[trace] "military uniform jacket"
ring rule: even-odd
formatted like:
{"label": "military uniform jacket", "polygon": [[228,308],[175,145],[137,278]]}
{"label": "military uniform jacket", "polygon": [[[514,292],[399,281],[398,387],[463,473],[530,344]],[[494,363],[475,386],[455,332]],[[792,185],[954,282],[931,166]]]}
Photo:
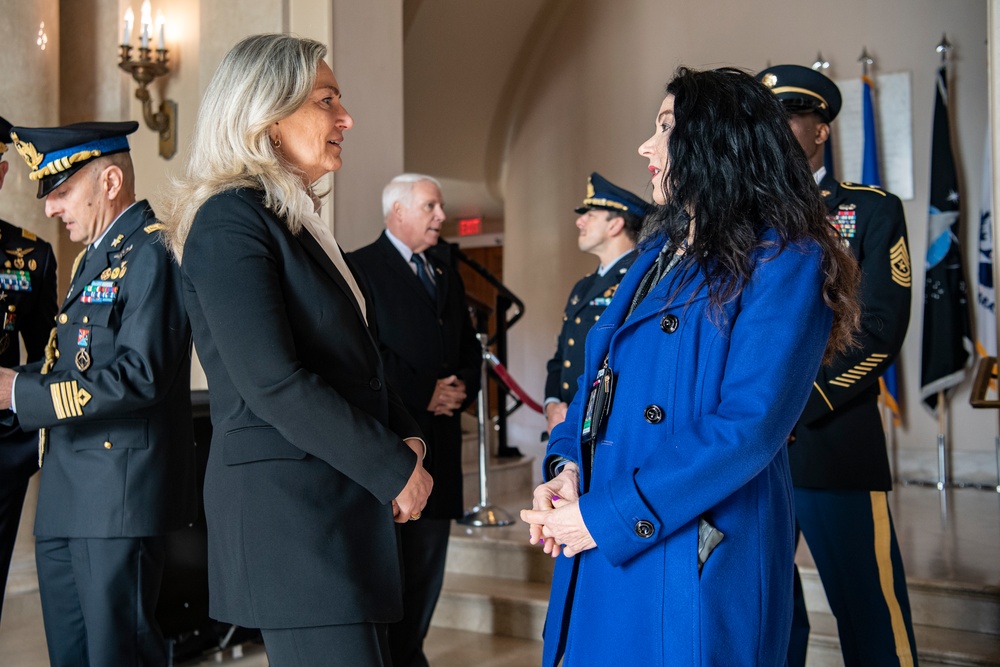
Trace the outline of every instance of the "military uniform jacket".
{"label": "military uniform jacket", "polygon": [[545,387],[545,398],[555,397],[567,404],[571,402],[577,390],[578,378],[583,372],[585,340],[590,329],[599,319],[609,304],[623,277],[636,258],[637,254],[635,249],[624,256],[602,277],[595,272],[586,276],[575,284],[565,308],[562,328],[558,338],[555,355],[547,362],[547,377]]}
{"label": "military uniform jacket", "polygon": [[163,533],[189,523],[195,517],[196,497],[190,394],[190,326],[183,307],[179,269],[161,240],[154,214],[146,202],[139,202],[120,215],[86,265],[78,270],[57,316],[57,359],[49,374],[39,374],[39,363],[22,370],[15,381],[16,417],[23,430],[49,429],[41,479],[35,529],[37,536],[102,538],[147,536]]}
{"label": "military uniform jacket", "polygon": [[[20,350],[18,335],[23,341],[29,363],[42,359],[58,306],[56,268],[56,260],[50,244],[29,232],[0,219],[0,262],[4,266],[0,270],[0,309],[3,313],[3,327],[0,333],[0,365],[11,368],[20,364]],[[37,433],[17,430],[0,440],[0,484],[12,483],[28,477],[37,470]]]}
{"label": "military uniform jacket", "polygon": [[384,232],[374,243],[351,253],[349,257],[372,297],[368,316],[377,318],[378,340],[389,383],[398,393],[423,432],[429,449],[424,464],[434,479],[434,488],[422,515],[442,519],[461,518],[464,509],[461,456],[461,409],[450,415],[435,415],[427,410],[438,379],[454,374],[465,383],[467,398],[462,409],[474,401],[479,390],[482,354],[465,302],[465,288],[459,273],[451,265],[449,246],[443,242],[424,253],[435,275],[436,299],[432,300],[420,280]]}
{"label": "military uniform jacket", "polygon": [[906,333],[910,312],[911,272],[903,207],[898,197],[879,189],[847,183],[839,184],[828,176],[820,184],[828,208],[829,218],[859,262],[862,272],[860,299],[863,308],[859,345],[820,369],[807,405],[795,430],[795,440],[788,446],[793,482],[797,487],[866,490],[890,490],[892,485],[883,426],[878,407],[879,378],[897,356]]}
{"label": "military uniform jacket", "polygon": [[372,300],[366,296],[367,324],[343,275],[306,229],[294,236],[284,221],[264,206],[260,191],[236,188],[208,199],[197,214],[185,243],[182,264],[186,300],[198,353],[209,381],[213,432],[204,490],[208,531],[209,613],[213,618],[247,627],[288,628],[363,622],[388,623],[402,618],[401,571],[390,501],[403,489],[418,460],[402,439],[421,433],[397,394],[389,388],[376,337]]}

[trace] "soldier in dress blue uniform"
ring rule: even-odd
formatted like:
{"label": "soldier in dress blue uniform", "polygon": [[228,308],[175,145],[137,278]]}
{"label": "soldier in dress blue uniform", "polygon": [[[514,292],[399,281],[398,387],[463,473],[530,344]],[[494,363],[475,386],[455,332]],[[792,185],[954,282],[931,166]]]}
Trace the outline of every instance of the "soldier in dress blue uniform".
{"label": "soldier in dress blue uniform", "polygon": [[[56,261],[50,244],[32,233],[0,219],[0,264],[0,309],[3,313],[3,328],[0,332],[0,366],[9,368],[20,364],[19,337],[23,341],[28,363],[42,359],[58,304],[56,293]],[[18,430],[0,439],[0,611],[23,504],[29,480],[37,469],[37,433]],[[3,158],[10,142],[11,124],[0,116],[0,189],[10,165]]]}
{"label": "soldier in dress blue uniform", "polygon": [[[839,183],[822,167],[829,126],[842,106],[839,88],[823,74],[799,65],[779,65],[761,71],[757,77],[779,97],[788,113],[790,126],[806,155],[826,203],[830,221],[858,260],[863,274],[860,298],[863,309],[859,345],[820,370],[809,400],[789,443],[789,456],[794,489],[797,524],[810,548],[837,624],[845,665],[916,665],[917,659],[904,571],[886,497],[892,486],[885,436],[878,408],[879,378],[899,354],[909,321],[911,274],[905,219],[900,199],[882,189],[851,183]],[[796,605],[788,660],[791,667],[804,666],[810,628],[796,568]]]}
{"label": "soldier in dress blue uniform", "polygon": [[548,361],[544,405],[548,431],[564,420],[567,408],[575,394],[584,359],[584,344],[588,332],[609,304],[622,278],[637,256],[634,248],[650,205],[634,194],[615,185],[594,171],[588,179],[586,197],[575,211],[579,216],[575,223],[579,231],[578,244],[581,251],[596,255],[600,260],[599,269],[579,280],[573,288],[564,311],[563,324],[558,340],[555,355]]}
{"label": "soldier in dress blue uniform", "polygon": [[49,217],[61,217],[72,241],[87,244],[74,263],[71,284],[60,308],[44,362],[0,371],[0,408],[13,410],[4,418],[27,431],[40,429],[38,455],[42,466],[35,529],[39,587],[50,663],[61,666],[155,666],[168,664],[168,649],[154,617],[164,563],[164,534],[194,520],[196,504],[190,393],[190,326],[183,305],[180,274],[159,233],[162,227],[145,201],[136,202],[133,170],[127,136],[139,127],[135,122],[83,123],[54,128],[12,128],[14,146],[28,164]]}

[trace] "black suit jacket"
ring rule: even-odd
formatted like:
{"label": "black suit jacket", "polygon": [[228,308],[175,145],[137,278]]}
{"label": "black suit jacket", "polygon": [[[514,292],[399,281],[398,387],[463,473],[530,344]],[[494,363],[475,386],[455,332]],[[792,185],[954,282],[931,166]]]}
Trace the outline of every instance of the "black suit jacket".
{"label": "black suit jacket", "polygon": [[40,374],[37,363],[24,368],[15,381],[16,419],[24,431],[48,428],[48,443],[41,475],[35,530],[37,536],[105,538],[158,535],[187,524],[196,516],[196,492],[190,396],[190,327],[183,307],[179,270],[160,237],[154,214],[146,202],[139,202],[120,215],[86,266],[77,272],[57,316],[58,358],[50,373]]}
{"label": "black suit jacket", "polygon": [[419,430],[396,395],[388,389],[378,347],[343,276],[306,229],[295,235],[263,203],[260,191],[239,188],[211,197],[199,210],[185,243],[182,264],[186,301],[197,349],[209,383],[213,433],[204,491],[208,528],[210,613],[214,618],[248,627],[282,628],[365,622],[391,622],[401,617],[401,576],[390,501],[401,492],[418,460],[401,438],[419,435]]}
{"label": "black suit jacket", "polygon": [[[56,261],[50,244],[29,232],[0,219],[0,241],[2,269],[0,273],[0,309],[3,313],[3,324],[0,333],[0,365],[10,368],[20,364],[20,348],[18,337],[23,340],[28,364],[42,359],[58,307],[56,268]],[[31,476],[37,469],[37,431],[24,432],[17,429],[0,439],[0,484],[13,484]]]}
{"label": "black suit jacket", "polygon": [[584,277],[574,285],[564,311],[563,325],[559,335],[555,354],[547,363],[547,375],[545,387],[545,398],[556,398],[565,403],[571,403],[577,391],[578,378],[584,371],[584,353],[587,334],[603,313],[628,269],[636,259],[638,253],[633,250],[620,259],[602,277],[595,272]]}
{"label": "black suit jacket", "polygon": [[435,416],[427,410],[437,380],[454,374],[466,384],[467,397],[463,409],[475,399],[480,386],[481,350],[465,302],[465,288],[458,271],[453,268],[448,243],[441,243],[425,252],[435,276],[437,299],[433,301],[420,281],[384,232],[375,242],[351,254],[350,258],[372,297],[370,308],[378,322],[379,342],[389,382],[398,392],[427,439],[429,452],[424,464],[434,479],[434,488],[423,514],[431,518],[449,519],[462,517],[463,512],[461,449],[462,439],[460,414]]}
{"label": "black suit jacket", "polygon": [[911,271],[904,214],[900,199],[882,190],[850,183],[838,183],[828,176],[820,183],[828,210],[828,217],[858,261],[862,271],[860,299],[863,312],[858,346],[821,368],[789,449],[792,478],[796,486],[811,488],[869,490],[890,490],[892,485],[884,432],[878,406],[879,378],[898,355],[907,330],[910,312]]}

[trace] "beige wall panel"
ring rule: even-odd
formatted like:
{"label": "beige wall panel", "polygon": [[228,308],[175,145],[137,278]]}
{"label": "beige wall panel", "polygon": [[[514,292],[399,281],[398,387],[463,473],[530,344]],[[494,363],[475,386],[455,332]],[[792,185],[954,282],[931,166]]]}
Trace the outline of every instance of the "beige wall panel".
{"label": "beige wall panel", "polygon": [[388,181],[403,170],[403,61],[402,0],[388,0],[381,2],[356,2],[352,0],[333,0],[333,35],[332,66],[342,90],[344,104],[355,121],[354,127],[346,133],[343,154],[343,168],[336,174],[333,196],[335,231],[339,243],[349,252],[373,241],[384,227],[381,209],[381,190]]}

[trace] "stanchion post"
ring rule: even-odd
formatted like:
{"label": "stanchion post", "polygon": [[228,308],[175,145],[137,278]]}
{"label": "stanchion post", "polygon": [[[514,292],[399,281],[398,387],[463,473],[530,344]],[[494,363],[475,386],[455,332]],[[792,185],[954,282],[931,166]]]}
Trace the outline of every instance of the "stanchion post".
{"label": "stanchion post", "polygon": [[488,425],[489,417],[488,392],[488,375],[487,366],[490,353],[487,347],[487,335],[480,332],[477,336],[480,342],[482,353],[480,388],[477,401],[478,413],[480,502],[457,521],[462,524],[478,527],[510,525],[513,521],[509,514],[501,508],[490,504],[488,494]]}

